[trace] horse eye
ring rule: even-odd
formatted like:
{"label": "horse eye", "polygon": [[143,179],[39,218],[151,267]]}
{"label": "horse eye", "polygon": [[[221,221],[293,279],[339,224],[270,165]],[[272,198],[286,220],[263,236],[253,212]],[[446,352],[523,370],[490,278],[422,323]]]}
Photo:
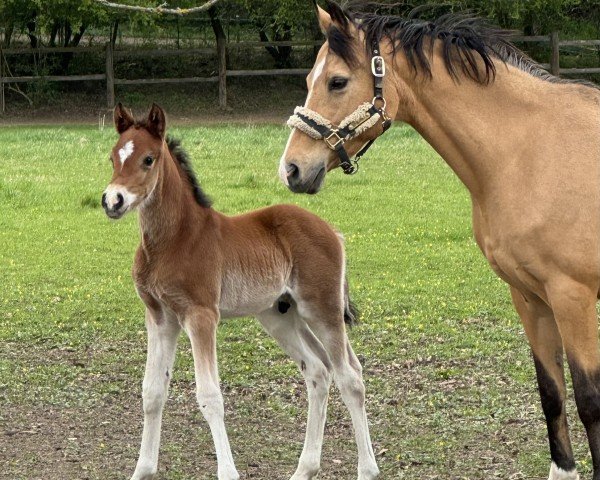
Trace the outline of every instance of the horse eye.
{"label": "horse eye", "polygon": [[328,86],[330,91],[338,90],[342,90],[343,89],[347,86],[348,80],[347,78],[337,77],[333,77],[330,81]]}
{"label": "horse eye", "polygon": [[144,165],[149,167],[150,166],[153,164],[154,160],[152,156],[146,156],[143,161]]}

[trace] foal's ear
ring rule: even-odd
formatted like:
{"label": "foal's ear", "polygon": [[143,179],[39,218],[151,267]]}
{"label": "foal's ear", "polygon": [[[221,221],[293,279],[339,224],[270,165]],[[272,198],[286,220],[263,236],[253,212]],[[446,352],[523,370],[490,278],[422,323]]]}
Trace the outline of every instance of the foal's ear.
{"label": "foal's ear", "polygon": [[131,127],[135,123],[134,119],[129,111],[123,107],[123,105],[119,102],[115,108],[113,115],[115,127],[118,133],[121,134]]}
{"label": "foal's ear", "polygon": [[166,126],[166,118],[164,110],[160,106],[155,103],[154,102],[148,115],[147,124],[147,130],[153,135],[163,140],[165,136]]}

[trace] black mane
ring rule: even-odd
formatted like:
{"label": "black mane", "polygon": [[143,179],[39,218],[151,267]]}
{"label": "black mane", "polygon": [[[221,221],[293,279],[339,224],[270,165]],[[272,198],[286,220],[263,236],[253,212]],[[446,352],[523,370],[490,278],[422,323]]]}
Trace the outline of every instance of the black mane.
{"label": "black mane", "polygon": [[546,71],[509,41],[511,32],[490,25],[486,20],[453,13],[443,15],[433,21],[372,13],[354,12],[355,7],[365,2],[352,2],[348,11],[332,2],[328,2],[328,10],[334,22],[327,33],[328,44],[332,52],[339,56],[350,66],[356,66],[357,58],[352,36],[347,27],[350,23],[363,32],[368,56],[372,56],[372,45],[385,39],[390,40],[395,54],[398,48],[402,50],[409,64],[415,73],[422,73],[428,77],[432,76],[430,61],[434,40],[442,41],[442,54],[445,67],[452,78],[459,81],[459,73],[481,84],[487,84],[494,80],[496,72],[495,58],[514,66],[536,77],[555,83],[588,83],[557,78]]}
{"label": "black mane", "polygon": [[211,207],[212,203],[209,197],[202,190],[194,172],[187,152],[182,148],[179,140],[168,136],[167,139],[167,145],[170,152],[173,157],[178,163],[186,177],[192,189],[195,200],[201,206],[207,208]]}

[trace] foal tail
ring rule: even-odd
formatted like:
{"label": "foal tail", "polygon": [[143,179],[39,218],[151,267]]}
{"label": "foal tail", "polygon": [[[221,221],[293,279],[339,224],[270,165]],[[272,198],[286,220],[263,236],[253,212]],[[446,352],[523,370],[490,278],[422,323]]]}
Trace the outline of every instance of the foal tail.
{"label": "foal tail", "polygon": [[351,327],[357,324],[359,320],[359,311],[355,305],[350,298],[349,287],[347,276],[345,272],[346,268],[345,261],[345,257],[344,238],[341,233],[336,231],[339,240],[341,245],[344,252],[344,277],[343,281],[344,283],[343,287],[344,305],[344,322],[350,327]]}
{"label": "foal tail", "polygon": [[347,277],[345,277],[344,282],[344,322],[350,327],[351,327],[357,324],[359,319],[359,312],[357,308],[350,298],[349,293],[349,288],[347,280]]}

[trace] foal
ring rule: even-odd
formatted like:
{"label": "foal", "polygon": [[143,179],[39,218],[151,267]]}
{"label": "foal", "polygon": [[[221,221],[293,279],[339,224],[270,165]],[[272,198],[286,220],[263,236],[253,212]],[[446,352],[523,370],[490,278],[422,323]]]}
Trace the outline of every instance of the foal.
{"label": "foal", "polygon": [[331,372],[352,418],[359,454],[358,479],[377,478],[378,472],[368,430],[361,366],[348,341],[345,325],[355,318],[347,294],[344,251],[340,236],[322,219],[296,206],[280,205],[229,218],[213,210],[197,182],[188,159],[175,140],[165,139],[165,113],[159,106],[153,105],[146,120],[136,121],[119,103],[114,112],[115,125],[120,137],[112,151],[113,177],[102,198],[103,207],[110,218],[117,219],[138,207],[141,239],[133,267],[133,276],[138,293],[145,305],[148,336],[148,354],[143,386],[144,425],[140,453],[133,479],[151,479],[157,471],[162,411],[167,396],[178,336],[182,327],[190,337],[194,360],[198,403],[212,433],[218,462],[218,479],[224,480],[238,479],[224,423],[224,408],[217,369],[216,348],[216,328],[221,317],[256,315],[265,329],[299,366],[307,386],[309,407],[305,443],[293,480],[314,479],[319,469]]}

